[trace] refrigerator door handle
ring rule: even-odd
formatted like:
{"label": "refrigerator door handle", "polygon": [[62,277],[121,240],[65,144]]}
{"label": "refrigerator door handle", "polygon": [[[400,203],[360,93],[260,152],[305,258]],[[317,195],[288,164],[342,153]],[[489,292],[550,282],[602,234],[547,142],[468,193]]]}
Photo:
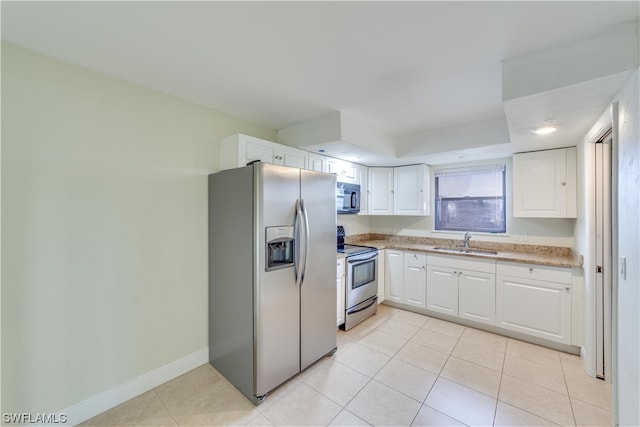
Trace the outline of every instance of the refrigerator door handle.
{"label": "refrigerator door handle", "polygon": [[300,286],[304,285],[304,278],[306,271],[308,263],[308,252],[310,236],[308,214],[304,204],[304,200],[302,198],[300,201],[300,205],[303,217],[303,228],[305,237],[304,244],[304,255],[302,272],[301,274],[302,278]]}
{"label": "refrigerator door handle", "polygon": [[294,266],[295,286],[300,288],[302,280],[302,263],[300,258],[301,226],[304,227],[302,213],[301,205],[299,199],[297,198],[295,207],[296,211],[294,226],[294,230],[295,242]]}

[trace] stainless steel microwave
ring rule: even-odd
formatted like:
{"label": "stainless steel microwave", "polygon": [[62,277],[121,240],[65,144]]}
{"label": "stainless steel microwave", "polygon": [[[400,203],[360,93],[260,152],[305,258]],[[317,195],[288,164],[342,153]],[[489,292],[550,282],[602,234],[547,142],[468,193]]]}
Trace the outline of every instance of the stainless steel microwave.
{"label": "stainless steel microwave", "polygon": [[337,214],[357,214],[360,210],[360,185],[340,182],[337,182],[336,193],[336,198]]}

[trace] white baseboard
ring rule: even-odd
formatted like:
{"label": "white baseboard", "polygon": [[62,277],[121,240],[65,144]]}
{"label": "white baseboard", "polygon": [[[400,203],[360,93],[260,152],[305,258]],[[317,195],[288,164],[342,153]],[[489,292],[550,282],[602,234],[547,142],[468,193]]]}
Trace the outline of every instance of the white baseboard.
{"label": "white baseboard", "polygon": [[208,362],[209,358],[209,349],[205,348],[175,361],[130,381],[73,405],[58,412],[67,415],[67,425],[76,425],[120,404],[154,388]]}

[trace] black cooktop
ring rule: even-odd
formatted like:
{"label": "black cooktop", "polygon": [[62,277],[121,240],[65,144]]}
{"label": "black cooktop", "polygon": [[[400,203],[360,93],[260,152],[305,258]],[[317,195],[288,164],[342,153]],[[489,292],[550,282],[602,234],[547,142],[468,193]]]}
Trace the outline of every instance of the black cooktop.
{"label": "black cooktop", "polygon": [[374,247],[355,245],[346,244],[342,247],[338,247],[337,252],[342,253],[346,255],[352,255],[370,252],[379,250]]}

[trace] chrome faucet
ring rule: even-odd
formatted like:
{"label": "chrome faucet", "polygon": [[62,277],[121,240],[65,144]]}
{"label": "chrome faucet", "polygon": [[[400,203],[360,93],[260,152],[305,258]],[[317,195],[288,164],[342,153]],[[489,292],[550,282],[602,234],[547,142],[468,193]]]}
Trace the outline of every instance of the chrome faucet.
{"label": "chrome faucet", "polygon": [[471,235],[469,232],[466,232],[464,236],[464,249],[469,249],[469,241],[472,236]]}

